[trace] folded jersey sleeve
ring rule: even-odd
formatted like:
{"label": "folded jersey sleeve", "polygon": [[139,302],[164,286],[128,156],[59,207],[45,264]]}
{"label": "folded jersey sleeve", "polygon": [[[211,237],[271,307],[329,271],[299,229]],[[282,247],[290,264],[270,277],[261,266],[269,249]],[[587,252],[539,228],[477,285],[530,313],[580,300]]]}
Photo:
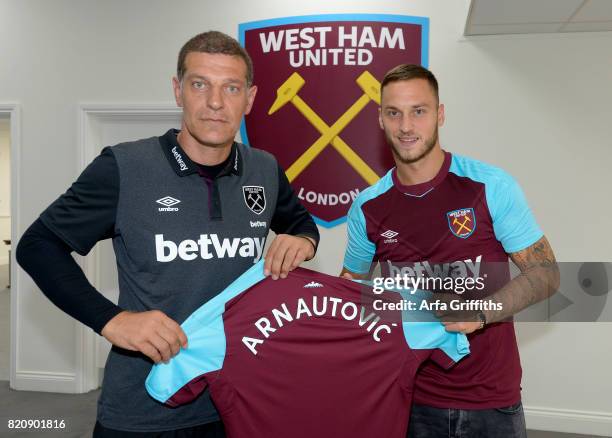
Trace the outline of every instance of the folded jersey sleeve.
{"label": "folded jersey sleeve", "polygon": [[404,335],[407,343],[412,350],[431,350],[430,359],[445,369],[449,368],[459,361],[469,353],[469,342],[465,334],[453,332],[447,332],[444,327],[439,321],[427,322],[421,322],[403,321]]}
{"label": "folded jersey sleeve", "polygon": [[226,309],[227,302],[231,300],[265,278],[263,271],[264,262],[261,260],[228,286],[224,291],[200,307],[185,320],[181,326],[188,339],[188,347],[182,350],[167,363],[160,363],[153,366],[145,382],[146,389],[153,398],[170,406],[176,406],[190,402],[198,396],[207,387],[209,375],[222,368],[226,353],[226,330],[223,319],[223,313]]}
{"label": "folded jersey sleeve", "polygon": [[155,364],[145,382],[148,393],[155,399],[170,406],[176,406],[190,402],[200,395],[207,385],[207,374],[221,369],[225,354],[225,334],[221,316],[210,315],[205,322],[201,322],[199,317],[194,314],[181,325],[188,339],[188,347],[182,350],[167,363]]}

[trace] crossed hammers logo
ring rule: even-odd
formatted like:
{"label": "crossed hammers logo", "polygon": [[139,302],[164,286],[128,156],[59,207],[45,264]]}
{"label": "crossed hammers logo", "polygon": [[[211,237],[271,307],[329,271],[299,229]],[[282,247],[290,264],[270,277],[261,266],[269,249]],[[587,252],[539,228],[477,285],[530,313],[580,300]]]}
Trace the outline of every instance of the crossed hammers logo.
{"label": "crossed hammers logo", "polygon": [[466,229],[468,233],[472,231],[473,230],[466,225],[466,224],[472,220],[467,216],[466,217],[465,215],[463,223],[459,222],[457,218],[454,218],[453,223],[455,225],[459,225],[459,227],[456,231],[456,234],[460,234],[464,228]]}
{"label": "crossed hammers logo", "polygon": [[260,203],[261,202],[263,198],[260,194],[256,194],[255,197],[253,194],[249,194],[247,198],[252,203],[252,207],[258,211],[263,211],[265,207],[265,206]]}
{"label": "crossed hammers logo", "polygon": [[328,126],[304,100],[299,97],[298,93],[306,81],[295,71],[277,90],[277,96],[267,115],[272,114],[285,105],[291,102],[302,115],[322,134],[286,171],[287,178],[291,183],[330,143],[368,184],[372,185],[380,178],[339,135],[342,131],[360,112],[371,100],[380,105],[380,84],[374,76],[365,70],[355,81],[363,91],[363,95],[345,111],[332,126]]}

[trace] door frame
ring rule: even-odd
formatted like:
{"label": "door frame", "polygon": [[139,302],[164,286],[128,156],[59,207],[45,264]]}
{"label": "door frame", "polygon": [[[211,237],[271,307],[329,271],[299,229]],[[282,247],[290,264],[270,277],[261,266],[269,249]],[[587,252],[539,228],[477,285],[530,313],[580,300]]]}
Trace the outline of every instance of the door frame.
{"label": "door frame", "polygon": [[20,197],[20,183],[19,183],[21,151],[21,109],[19,104],[15,102],[2,102],[0,105],[0,116],[8,117],[10,128],[10,141],[9,145],[10,155],[10,188],[11,252],[11,270],[10,274],[11,280],[11,291],[16,291],[11,296],[11,302],[9,315],[10,321],[10,356],[9,383],[10,387],[14,387],[18,365],[17,361],[18,355],[18,342],[17,344],[19,325],[16,317],[20,304],[19,297],[20,283],[15,256],[14,245],[17,241],[17,237],[21,235],[20,222],[20,218],[18,204]]}

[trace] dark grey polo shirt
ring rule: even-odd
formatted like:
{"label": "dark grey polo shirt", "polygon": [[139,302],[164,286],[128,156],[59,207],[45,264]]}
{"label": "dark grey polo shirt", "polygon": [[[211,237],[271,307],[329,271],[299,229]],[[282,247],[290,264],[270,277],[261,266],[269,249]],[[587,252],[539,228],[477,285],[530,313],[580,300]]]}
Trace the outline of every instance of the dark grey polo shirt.
{"label": "dark grey polo shirt", "polygon": [[[157,308],[180,323],[199,307],[217,294],[262,257],[266,237],[270,228],[279,233],[308,235],[318,241],[317,227],[295,196],[274,158],[266,152],[234,143],[227,165],[215,178],[205,174],[182,150],[176,140],[177,131],[171,130],[164,135],[106,148],[71,188],[41,215],[41,221],[75,251],[85,255],[100,239],[112,238],[118,268],[120,295],[117,310],[145,311]],[[131,431],[156,431],[183,428],[216,420],[218,416],[207,394],[188,405],[173,409],[161,405],[148,396],[143,383],[153,363],[143,355],[113,347],[106,364],[103,386],[98,405],[98,420],[107,428]],[[105,311],[105,320],[96,321],[95,316],[83,316],[83,322],[99,331],[110,318]]]}

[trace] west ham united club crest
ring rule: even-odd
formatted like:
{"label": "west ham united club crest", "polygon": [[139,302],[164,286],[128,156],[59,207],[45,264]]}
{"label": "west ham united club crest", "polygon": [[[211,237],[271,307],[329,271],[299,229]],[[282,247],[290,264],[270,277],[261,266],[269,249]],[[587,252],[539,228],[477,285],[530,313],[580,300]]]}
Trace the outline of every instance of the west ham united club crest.
{"label": "west ham united club crest", "polygon": [[266,203],[264,187],[260,186],[243,186],[243,194],[246,205],[250,210],[259,215],[265,210]]}
{"label": "west ham united club crest", "polygon": [[377,113],[380,102],[380,81],[388,70],[401,63],[428,64],[428,18],[391,15],[351,15],[289,17],[241,24],[239,28],[239,39],[252,58],[258,91],[256,103],[241,128],[242,141],[251,146],[269,151],[278,159],[298,197],[320,225],[331,227],[342,223],[353,200],[362,190],[378,181],[393,165],[392,156],[377,123]]}
{"label": "west ham united club crest", "polygon": [[473,234],[476,228],[476,218],[473,208],[465,208],[452,211],[447,213],[448,224],[451,231],[456,237],[463,238],[467,238]]}

